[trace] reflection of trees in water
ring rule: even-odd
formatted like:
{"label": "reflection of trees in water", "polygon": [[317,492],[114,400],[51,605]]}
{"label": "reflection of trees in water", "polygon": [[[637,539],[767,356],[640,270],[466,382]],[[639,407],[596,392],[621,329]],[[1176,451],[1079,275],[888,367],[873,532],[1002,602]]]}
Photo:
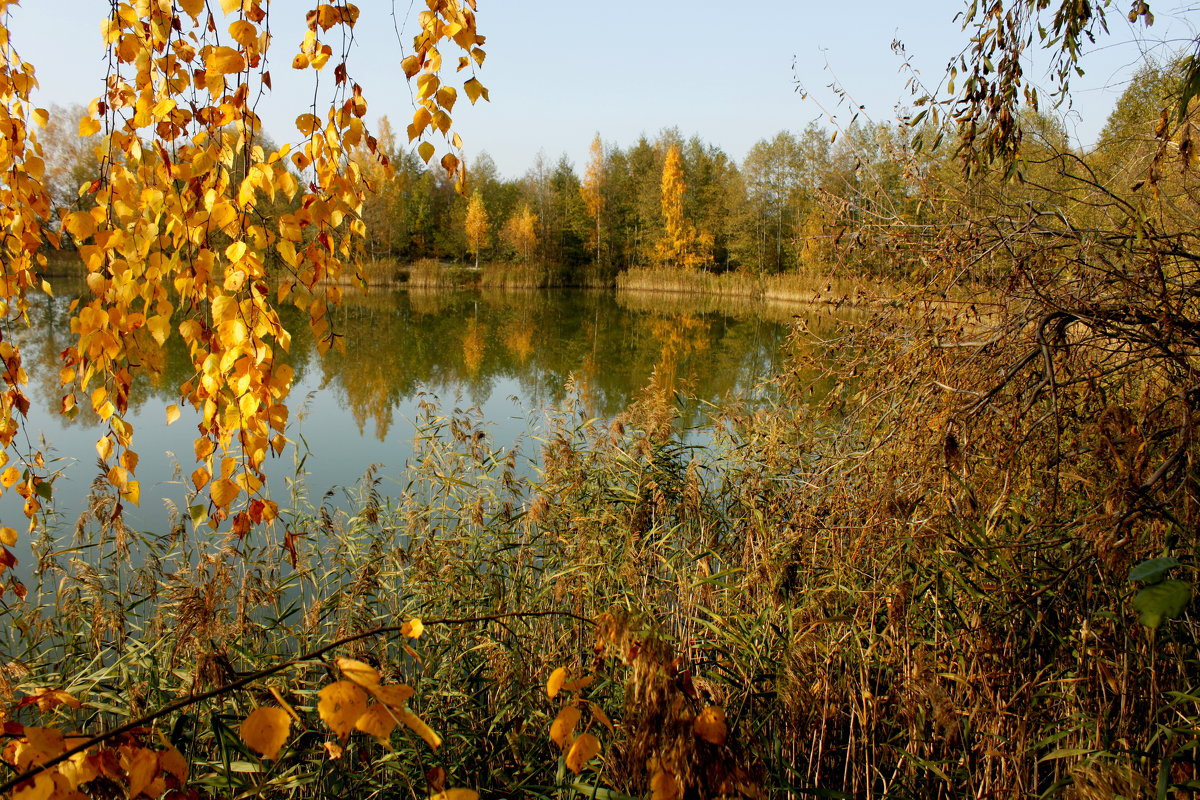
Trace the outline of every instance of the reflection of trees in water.
{"label": "reflection of trees in water", "polygon": [[[682,313],[623,308],[604,292],[567,291],[559,292],[464,292],[371,294],[348,298],[331,320],[347,347],[318,356],[302,318],[285,320],[294,333],[291,352],[285,356],[297,373],[296,403],[310,364],[316,367],[321,387],[337,391],[362,431],[371,423],[381,441],[389,432],[397,408],[423,388],[442,394],[462,393],[475,405],[485,402],[498,382],[515,383],[526,407],[548,407],[564,400],[572,376],[590,415],[613,416],[623,411],[654,372],[705,401],[716,401],[730,393],[744,390],[774,371],[787,327],[746,314],[736,318],[714,312]],[[36,404],[55,414],[62,398],[58,382],[60,352],[75,340],[69,329],[68,298],[36,298],[30,312],[33,327],[11,326],[8,334],[23,347]],[[133,411],[153,397],[173,403],[179,387],[196,373],[178,336],[159,349],[148,336],[145,342],[135,341],[134,356],[154,369],[136,379],[129,400]],[[97,424],[89,404],[84,403],[75,424]],[[684,424],[700,423],[700,411],[684,408]]]}

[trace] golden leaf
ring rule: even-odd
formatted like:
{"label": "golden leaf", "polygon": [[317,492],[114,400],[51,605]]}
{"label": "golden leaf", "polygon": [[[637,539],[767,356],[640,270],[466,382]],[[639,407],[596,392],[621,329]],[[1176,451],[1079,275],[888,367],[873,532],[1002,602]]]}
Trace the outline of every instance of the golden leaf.
{"label": "golden leaf", "polygon": [[9,527],[0,527],[0,544],[11,547],[16,545],[18,537],[17,531],[13,528]]}
{"label": "golden leaf", "polygon": [[344,754],[344,748],[336,742],[328,741],[323,744],[330,760],[339,760]]}
{"label": "golden leaf", "polygon": [[318,695],[318,712],[321,718],[341,739],[345,740],[348,736],[358,718],[365,712],[367,705],[367,695],[358,685],[349,681],[339,681],[323,688]]}
{"label": "golden leaf", "polygon": [[559,667],[552,671],[547,682],[546,690],[547,697],[553,699],[562,689],[568,675],[565,668]]}
{"label": "golden leaf", "polygon": [[101,126],[100,122],[90,117],[81,118],[79,126],[79,137],[90,137],[101,130]]}
{"label": "golden leaf", "polygon": [[424,626],[422,622],[419,618],[414,618],[402,624],[401,629],[402,636],[415,639],[420,637],[424,630]]}
{"label": "golden leaf", "polygon": [[165,411],[166,415],[166,421],[167,425],[171,425],[180,418],[181,414],[180,407],[176,404],[172,404],[167,406]]}
{"label": "golden leaf", "polygon": [[206,61],[206,66],[209,72],[221,75],[241,73],[246,67],[246,61],[238,51],[226,46],[220,46],[211,50]]}
{"label": "golden leaf", "polygon": [[205,4],[204,0],[179,0],[179,4],[182,9],[194,19],[198,19],[200,13],[204,10]]}
{"label": "golden leaf", "polygon": [[421,719],[411,712],[401,709],[395,711],[397,718],[408,728],[419,735],[431,748],[436,750],[440,745],[442,741],[441,737],[424,723]]}
{"label": "golden leaf", "polygon": [[601,747],[599,740],[591,734],[585,733],[577,737],[567,753],[565,761],[567,767],[576,774],[580,773],[585,765],[600,753]]}
{"label": "golden leaf", "polygon": [[364,662],[349,658],[339,657],[335,660],[338,667],[344,676],[355,683],[369,689],[380,685],[380,672]]}
{"label": "golden leaf", "polygon": [[240,727],[239,734],[243,743],[270,760],[276,760],[282,747],[286,741],[290,730],[291,718],[281,707],[265,706],[256,709],[250,713]]}
{"label": "golden leaf", "polygon": [[464,88],[472,104],[476,103],[478,99],[482,96],[486,99],[486,90],[482,84],[476,78],[472,78],[464,83]]}
{"label": "golden leaf", "polygon": [[160,345],[164,344],[170,332],[170,319],[163,315],[155,315],[146,320],[146,325],[156,342]]}
{"label": "golden leaf", "polygon": [[434,145],[428,142],[423,142],[418,148],[418,154],[425,163],[428,163],[432,156],[434,155],[435,149]]}
{"label": "golden leaf", "polygon": [[224,13],[227,15],[234,12],[242,7],[242,0],[220,0],[220,4]]}
{"label": "golden leaf", "polygon": [[415,56],[408,56],[401,61],[401,67],[407,78],[411,79],[414,76],[420,71],[421,67],[420,60]]}
{"label": "golden leaf", "polygon": [[[0,474],[0,482],[6,489],[12,487],[20,478],[21,473],[16,467],[10,466]],[[112,441],[106,437],[100,441],[107,441],[111,452]]]}
{"label": "golden leaf", "polygon": [[191,478],[194,485],[197,491],[203,489],[209,482],[211,478],[211,473],[202,466],[193,471]]}
{"label": "golden leaf", "polygon": [[588,688],[594,681],[596,676],[588,675],[577,679],[563,683],[562,688],[563,691],[578,691]]}
{"label": "golden leaf", "polygon": [[50,800],[55,793],[55,783],[50,774],[43,772],[35,776],[32,780],[21,785],[12,792],[11,800]]}
{"label": "golden leaf", "polygon": [[479,793],[473,790],[461,789],[453,789],[441,792],[431,796],[429,800],[479,800]]}
{"label": "golden leaf", "polygon": [[680,800],[682,793],[678,780],[673,774],[660,769],[652,776],[651,783],[652,800]]}
{"label": "golden leaf", "polygon": [[727,736],[727,727],[724,710],[715,706],[708,706],[697,715],[693,726],[695,734],[709,743],[720,746],[725,744]]}
{"label": "golden leaf", "polygon": [[214,504],[219,508],[227,508],[239,494],[241,490],[239,486],[228,479],[222,478],[213,483],[210,491],[210,495]]}
{"label": "golden leaf", "polygon": [[561,709],[550,727],[550,737],[562,750],[572,742],[575,729],[581,717],[580,710],[573,704]]}
{"label": "golden leaf", "polygon": [[169,746],[159,754],[159,765],[167,773],[172,775],[182,784],[186,782],[188,771],[188,765],[186,760],[180,752],[174,746]]}
{"label": "golden leaf", "polygon": [[395,685],[382,685],[371,688],[372,694],[381,702],[393,708],[402,708],[413,695],[415,691],[410,687],[403,684]]}
{"label": "golden leaf", "polygon": [[355,722],[354,727],[358,730],[379,739],[388,739],[399,720],[397,715],[386,706],[379,704],[372,704],[367,709]]}
{"label": "golden leaf", "polygon": [[128,776],[128,794],[130,798],[135,798],[150,786],[158,770],[158,753],[147,748],[139,747],[133,749],[132,753],[126,753],[127,763],[123,764],[126,768]]}

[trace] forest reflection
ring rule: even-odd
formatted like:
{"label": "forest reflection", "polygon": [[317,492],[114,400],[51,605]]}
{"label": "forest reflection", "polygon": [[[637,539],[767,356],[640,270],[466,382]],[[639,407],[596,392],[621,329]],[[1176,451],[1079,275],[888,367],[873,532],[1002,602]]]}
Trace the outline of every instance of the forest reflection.
{"label": "forest reflection", "polygon": [[[400,291],[349,295],[331,319],[343,346],[319,355],[301,317],[283,319],[293,334],[291,352],[282,356],[295,370],[297,391],[332,392],[357,425],[359,435],[385,440],[403,403],[422,391],[463,396],[472,404],[482,404],[500,387],[517,395],[525,408],[547,409],[562,401],[571,390],[578,393],[591,416],[612,417],[623,411],[654,374],[659,385],[691,398],[682,408],[684,426],[703,424],[702,405],[752,391],[759,381],[775,372],[786,352],[792,314],[749,308],[735,312],[699,308],[694,300],[666,297],[627,296],[603,291]],[[53,415],[62,400],[57,381],[61,351],[72,343],[68,311],[71,295],[37,299],[30,313],[32,325],[9,332],[26,354],[35,406]],[[147,334],[143,343],[135,336],[133,356],[152,369],[141,373],[130,395],[131,414],[147,403],[177,402],[177,388],[194,375],[182,343],[174,336],[160,349]],[[815,312],[805,320],[816,335],[832,330],[833,318]],[[100,424],[85,402],[78,417],[62,425],[91,426]]]}

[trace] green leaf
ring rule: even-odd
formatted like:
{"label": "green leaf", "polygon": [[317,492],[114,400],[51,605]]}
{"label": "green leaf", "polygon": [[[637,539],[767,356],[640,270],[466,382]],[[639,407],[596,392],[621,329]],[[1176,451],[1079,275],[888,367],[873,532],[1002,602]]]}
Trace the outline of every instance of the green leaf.
{"label": "green leaf", "polygon": [[1178,559],[1170,557],[1161,557],[1146,560],[1134,566],[1130,571],[1128,580],[1132,582],[1155,583],[1161,580],[1170,569],[1180,564]]}
{"label": "green leaf", "polygon": [[1182,614],[1191,599],[1191,585],[1184,581],[1172,579],[1150,585],[1144,588],[1134,597],[1133,606],[1140,614],[1142,624],[1152,629],[1156,628],[1166,619],[1172,619]]}

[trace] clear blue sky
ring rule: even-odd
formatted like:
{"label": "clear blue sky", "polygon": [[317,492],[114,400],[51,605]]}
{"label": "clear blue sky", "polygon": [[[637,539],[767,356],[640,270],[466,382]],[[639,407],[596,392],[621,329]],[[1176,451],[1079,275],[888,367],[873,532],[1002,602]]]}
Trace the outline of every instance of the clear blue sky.
{"label": "clear blue sky", "polygon": [[[622,147],[671,125],[719,146],[739,162],[753,143],[784,129],[799,130],[812,120],[828,124],[827,113],[846,123],[851,114],[826,87],[836,79],[874,120],[890,119],[908,96],[892,41],[901,40],[924,79],[935,85],[948,60],[962,49],[965,38],[954,18],[963,5],[955,0],[904,2],[885,0],[716,2],[711,0],[608,0],[602,3],[554,0],[479,0],[479,23],[489,57],[478,77],[490,88],[492,102],[468,107],[464,95],[455,118],[469,155],[485,149],[508,177],[525,173],[541,150],[552,160],[564,152],[581,169],[594,133]],[[102,54],[98,25],[109,4],[96,0],[26,0],[10,19],[14,45],[38,68],[40,104],[86,103],[102,88]],[[1122,19],[1127,2],[1119,0],[1110,14],[1112,34],[1086,60],[1087,76],[1076,83],[1075,108],[1067,123],[1081,144],[1092,143],[1141,50],[1165,36],[1180,44],[1191,34],[1186,6],[1175,0],[1152,2],[1158,20],[1152,30],[1134,29]],[[385,113],[402,130],[412,114],[411,97],[399,68],[400,45],[394,28],[424,8],[422,0],[358,0],[362,13],[349,72],[365,89],[372,121]],[[311,73],[296,74],[288,66],[302,34],[305,2],[276,0],[272,6],[274,96],[261,108],[269,133],[282,142],[295,136],[292,121],[312,98]],[[812,95],[807,101],[796,92],[799,83]],[[413,21],[400,36],[410,43]]]}

